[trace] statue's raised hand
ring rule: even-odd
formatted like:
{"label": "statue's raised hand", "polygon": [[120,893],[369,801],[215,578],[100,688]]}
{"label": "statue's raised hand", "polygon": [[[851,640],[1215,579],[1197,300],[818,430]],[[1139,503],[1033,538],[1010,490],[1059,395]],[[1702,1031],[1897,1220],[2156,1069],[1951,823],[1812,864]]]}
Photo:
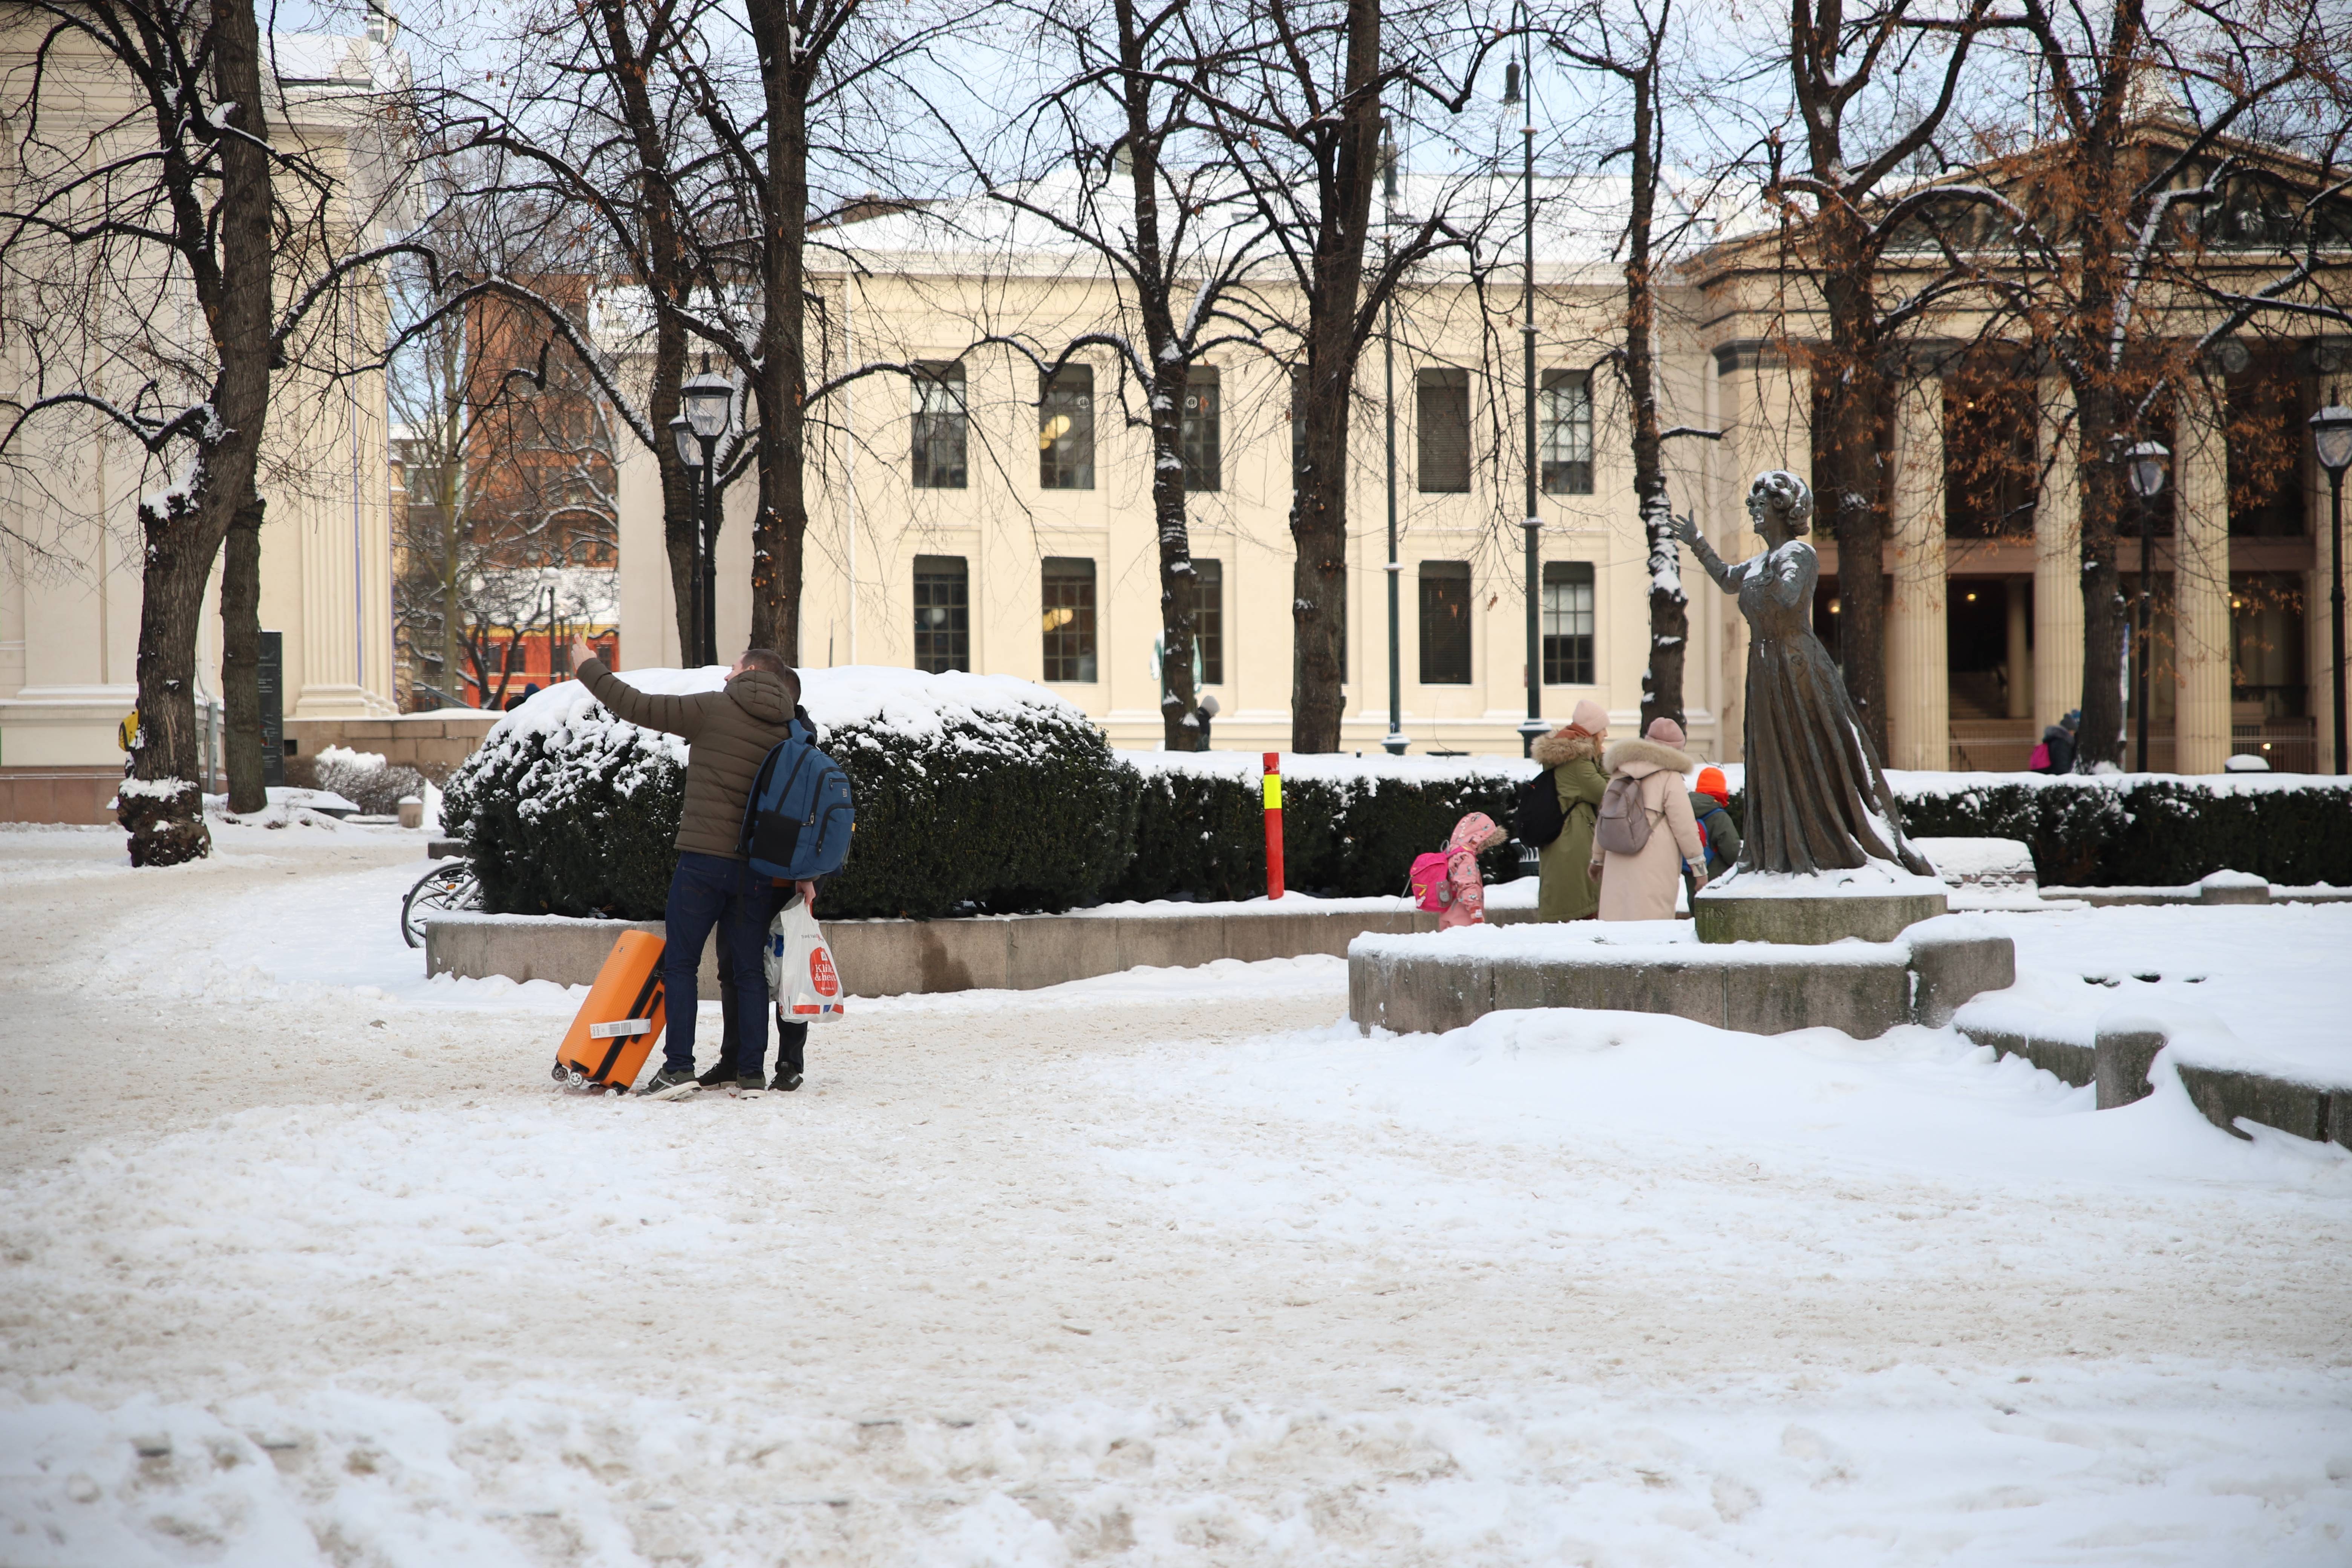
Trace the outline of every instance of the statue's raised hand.
{"label": "statue's raised hand", "polygon": [[1701,535],[1692,517],[1687,514],[1672,518],[1671,530],[1676,539],[1685,545],[1696,545],[1700,541]]}

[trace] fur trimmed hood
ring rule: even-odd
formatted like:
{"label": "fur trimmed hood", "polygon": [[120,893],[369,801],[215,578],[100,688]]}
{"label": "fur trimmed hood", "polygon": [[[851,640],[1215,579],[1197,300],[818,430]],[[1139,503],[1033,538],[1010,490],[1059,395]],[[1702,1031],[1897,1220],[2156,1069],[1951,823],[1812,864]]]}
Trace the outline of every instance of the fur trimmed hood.
{"label": "fur trimmed hood", "polygon": [[1608,748],[1603,760],[1603,771],[1611,774],[1625,772],[1636,777],[1661,771],[1686,775],[1698,766],[1697,762],[1678,749],[1643,738],[1630,738],[1613,742]]}
{"label": "fur trimmed hood", "polygon": [[1597,757],[1601,742],[1595,737],[1572,734],[1562,731],[1541,736],[1533,744],[1532,756],[1541,768],[1553,768],[1573,761]]}

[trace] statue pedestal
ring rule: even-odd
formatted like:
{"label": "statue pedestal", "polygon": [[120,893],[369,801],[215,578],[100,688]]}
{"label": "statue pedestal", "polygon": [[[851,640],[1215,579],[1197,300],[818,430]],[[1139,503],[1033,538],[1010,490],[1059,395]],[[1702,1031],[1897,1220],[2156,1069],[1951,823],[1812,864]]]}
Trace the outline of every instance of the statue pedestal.
{"label": "statue pedestal", "polygon": [[1948,913],[1948,887],[1941,881],[1874,862],[1863,868],[1803,875],[1732,873],[1700,892],[1692,903],[1696,934],[1702,943],[1759,942],[1817,946],[1850,938],[1874,942],[1891,942],[1911,924]]}

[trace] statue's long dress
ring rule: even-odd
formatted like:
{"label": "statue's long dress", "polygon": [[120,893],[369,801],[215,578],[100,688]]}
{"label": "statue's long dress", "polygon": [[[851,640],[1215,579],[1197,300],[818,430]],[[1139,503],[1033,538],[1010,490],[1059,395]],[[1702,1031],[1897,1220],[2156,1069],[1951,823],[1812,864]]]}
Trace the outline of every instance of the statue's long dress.
{"label": "statue's long dress", "polygon": [[1745,721],[1746,820],[1740,870],[1800,873],[1861,867],[1870,858],[1892,862],[1917,874],[1933,875],[1932,868],[1904,836],[1898,806],[1833,662],[1810,626],[1819,559],[1810,544],[1797,539],[1737,567],[1738,604],[1750,629]]}

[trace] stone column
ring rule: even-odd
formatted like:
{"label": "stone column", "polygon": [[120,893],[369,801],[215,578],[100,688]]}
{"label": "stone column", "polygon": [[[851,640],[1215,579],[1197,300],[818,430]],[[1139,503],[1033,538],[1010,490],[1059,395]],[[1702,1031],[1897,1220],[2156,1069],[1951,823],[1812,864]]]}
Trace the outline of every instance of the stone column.
{"label": "stone column", "polygon": [[2031,578],[2011,576],[2004,580],[2006,623],[2006,656],[2008,678],[2005,715],[2013,721],[2032,717],[2034,674],[2032,651],[2030,644],[2027,592]]}
{"label": "stone column", "polygon": [[2044,377],[2040,384],[2039,455],[2043,477],[2034,515],[2034,679],[2032,712],[2036,734],[2080,705],[2084,633],[2080,577],[2080,499],[2071,391],[2057,377]]}
{"label": "stone column", "polygon": [[1888,766],[1940,771],[1949,766],[1949,724],[1946,542],[1944,514],[1943,394],[1939,378],[1906,380],[1899,391],[1894,446],[1895,482],[1887,562],[1892,580],[1887,628]]}
{"label": "stone column", "polygon": [[2185,390],[2176,421],[2177,451],[2173,467],[2177,484],[2173,595],[2176,770],[2183,773],[2221,773],[2231,749],[2231,632],[2229,601],[2229,492],[2222,414],[2200,385],[2192,382]]}

